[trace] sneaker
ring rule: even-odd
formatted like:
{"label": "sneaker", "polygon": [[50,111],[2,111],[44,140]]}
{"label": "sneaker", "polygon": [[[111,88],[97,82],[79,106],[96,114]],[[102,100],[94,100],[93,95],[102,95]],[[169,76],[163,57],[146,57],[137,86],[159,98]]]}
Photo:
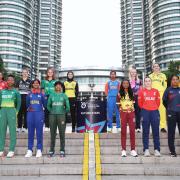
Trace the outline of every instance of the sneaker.
{"label": "sneaker", "polygon": [[22,127],[21,132],[27,132],[27,129],[25,128],[23,128]]}
{"label": "sneaker", "polygon": [[36,154],[36,158],[38,158],[42,157],[42,153],[40,149],[38,149]]}
{"label": "sneaker", "polygon": [[13,151],[9,151],[6,157],[9,158],[10,158],[14,157],[14,152]]}
{"label": "sneaker", "polygon": [[107,128],[107,132],[110,133],[112,133],[112,128]]}
{"label": "sneaker", "polygon": [[60,157],[65,157],[65,152],[64,151],[60,151]]}
{"label": "sneaker", "polygon": [[167,133],[167,130],[165,128],[161,128],[161,132],[163,133]]}
{"label": "sneaker", "polygon": [[146,157],[150,157],[151,156],[149,150],[147,148],[144,152],[144,156]]}
{"label": "sneaker", "polygon": [[16,128],[16,132],[19,133],[21,132],[21,128]]}
{"label": "sneaker", "polygon": [[177,156],[176,152],[170,152],[170,156],[173,157],[177,157]]}
{"label": "sneaker", "polygon": [[138,157],[138,155],[136,151],[135,150],[131,150],[131,151],[130,155],[134,157]]}
{"label": "sneaker", "polygon": [[121,132],[121,128],[116,128],[116,132],[119,133]]}
{"label": "sneaker", "polygon": [[73,133],[77,132],[76,131],[73,127],[72,132]]}
{"label": "sneaker", "polygon": [[0,157],[4,157],[4,152],[2,151],[0,151]]}
{"label": "sneaker", "polygon": [[54,157],[55,153],[54,155],[54,151],[49,151],[48,155],[50,156],[48,157]]}
{"label": "sneaker", "polygon": [[27,152],[25,156],[25,158],[29,158],[32,157],[32,151],[31,150],[27,150]]}
{"label": "sneaker", "polygon": [[141,133],[141,129],[137,128],[136,131],[137,133]]}
{"label": "sneaker", "polygon": [[49,128],[47,127],[45,127],[44,131],[47,132],[49,131]]}
{"label": "sneaker", "polygon": [[156,151],[155,149],[154,154],[156,157],[160,157],[161,155],[159,151],[157,149]]}
{"label": "sneaker", "polygon": [[126,152],[127,151],[123,150],[122,151],[121,157],[127,157]]}

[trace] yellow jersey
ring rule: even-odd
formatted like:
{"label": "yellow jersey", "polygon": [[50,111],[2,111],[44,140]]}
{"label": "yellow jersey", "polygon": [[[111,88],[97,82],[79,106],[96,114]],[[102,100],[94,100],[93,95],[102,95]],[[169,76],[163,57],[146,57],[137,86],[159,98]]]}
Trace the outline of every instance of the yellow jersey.
{"label": "yellow jersey", "polygon": [[166,75],[162,73],[158,73],[158,74],[153,73],[148,76],[151,78],[152,82],[152,88],[154,88],[158,90],[159,91],[164,91],[166,89],[167,85],[167,80]]}
{"label": "yellow jersey", "polygon": [[131,100],[129,97],[128,93],[126,93],[125,98],[122,98],[121,96],[120,101],[120,110],[123,111],[128,111],[133,112],[134,110],[134,100]]}
{"label": "yellow jersey", "polygon": [[76,81],[72,81],[72,82],[65,81],[64,83],[65,89],[65,94],[69,97],[67,98],[72,98],[76,97],[75,91],[76,91],[75,87],[76,89]]}

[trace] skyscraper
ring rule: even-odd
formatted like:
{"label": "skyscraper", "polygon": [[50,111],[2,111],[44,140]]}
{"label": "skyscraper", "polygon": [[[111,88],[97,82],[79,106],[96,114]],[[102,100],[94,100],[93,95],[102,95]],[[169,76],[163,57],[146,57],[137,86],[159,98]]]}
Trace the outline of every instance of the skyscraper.
{"label": "skyscraper", "polygon": [[122,64],[126,66],[127,69],[130,65],[131,65],[135,66],[138,70],[143,71],[145,70],[145,51],[144,34],[144,30],[143,13],[142,0],[121,0],[121,25],[122,45]]}
{"label": "skyscraper", "polygon": [[4,62],[5,68],[10,71],[19,72],[21,72],[22,68],[30,68],[31,66],[32,50],[32,41],[33,19],[33,14],[34,0],[8,0],[4,1],[0,0],[0,55]]}
{"label": "skyscraper", "polygon": [[39,69],[40,73],[44,76],[48,67],[54,67],[58,73],[59,69],[60,71],[61,57],[61,22],[62,16],[61,18],[62,12],[62,0],[41,0],[40,7],[40,24],[39,45]]}

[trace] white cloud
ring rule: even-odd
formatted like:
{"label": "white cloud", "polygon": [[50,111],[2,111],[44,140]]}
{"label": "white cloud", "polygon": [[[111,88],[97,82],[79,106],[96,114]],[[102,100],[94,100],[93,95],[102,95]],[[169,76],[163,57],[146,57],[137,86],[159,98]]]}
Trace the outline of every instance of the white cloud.
{"label": "white cloud", "polygon": [[121,55],[120,22],[120,0],[63,0],[62,29],[62,67],[77,66],[89,66],[93,65],[104,66],[121,66]]}

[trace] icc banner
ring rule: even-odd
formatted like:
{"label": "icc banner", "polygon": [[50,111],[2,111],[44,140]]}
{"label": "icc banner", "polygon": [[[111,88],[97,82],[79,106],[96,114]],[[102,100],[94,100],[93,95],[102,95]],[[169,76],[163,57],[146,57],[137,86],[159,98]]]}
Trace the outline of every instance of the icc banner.
{"label": "icc banner", "polygon": [[106,119],[106,101],[96,100],[85,100],[83,101],[78,101],[77,104],[77,132],[83,133],[84,132],[93,132],[95,133],[106,132],[107,126]]}

